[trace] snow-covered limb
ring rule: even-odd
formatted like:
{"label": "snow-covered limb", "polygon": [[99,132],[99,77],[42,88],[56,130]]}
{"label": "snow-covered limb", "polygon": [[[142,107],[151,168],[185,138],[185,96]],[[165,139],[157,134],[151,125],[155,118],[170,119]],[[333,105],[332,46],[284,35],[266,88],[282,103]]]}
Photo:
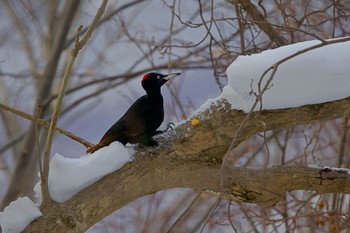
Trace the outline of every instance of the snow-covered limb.
{"label": "snow-covered limb", "polygon": [[[61,205],[46,207],[55,209],[44,212],[51,214],[50,218],[60,219],[62,223],[55,232],[84,231],[98,221],[129,202],[149,193],[155,192],[163,189],[177,187],[188,187],[198,190],[211,190],[229,195],[240,195],[249,201],[253,201],[265,206],[276,204],[283,192],[295,189],[304,189],[322,192],[341,192],[350,193],[349,188],[334,185],[338,178],[342,181],[342,185],[350,182],[349,174],[339,171],[334,171],[329,169],[307,168],[275,168],[257,170],[233,168],[223,189],[220,185],[220,163],[242,121],[246,119],[247,114],[231,108],[240,103],[238,99],[229,97],[224,91],[225,98],[218,98],[207,108],[201,108],[200,114],[195,116],[201,124],[191,124],[189,120],[178,126],[173,134],[168,134],[160,147],[137,151],[136,155],[146,154],[151,156],[136,156],[136,160],[83,190]],[[305,81],[315,69],[311,64],[303,65],[309,58],[298,64],[303,68],[303,80],[290,92],[291,86],[295,79],[291,73],[295,70],[288,70],[283,74],[288,74],[284,80],[281,76],[274,77],[280,82],[269,87],[265,94],[272,93],[271,98],[263,98],[263,108],[285,108],[285,109],[266,110],[252,113],[251,118],[247,120],[235,142],[234,146],[257,133],[268,130],[312,123],[316,121],[334,119],[344,116],[350,107],[350,98],[329,102],[333,100],[348,97],[350,86],[346,72],[335,65],[334,69],[327,68],[332,72],[322,74],[330,78],[337,75],[336,71],[340,71],[335,86],[331,87],[332,82],[327,81],[327,87],[339,94],[339,82],[347,91],[340,96],[323,98],[325,90],[323,84],[318,78],[321,74],[311,77],[309,81]],[[261,173],[254,181],[259,184],[245,184],[235,177],[237,170],[241,177],[263,172],[266,179],[266,170],[271,171],[274,182],[270,184],[261,182]],[[286,176],[281,188],[275,184],[276,174],[287,170],[293,172]],[[236,70],[258,66],[261,61],[252,59],[253,62],[240,65]],[[251,84],[251,80],[245,82],[241,89],[253,94],[256,92]],[[49,224],[39,220],[28,228],[26,232],[33,232],[40,228],[40,224]],[[307,179],[307,186],[303,181],[293,182],[299,176],[305,178],[305,173],[310,173],[311,181]],[[306,102],[300,102],[294,103],[292,97],[303,98]],[[309,103],[322,103],[294,108],[287,108]],[[311,86],[306,83],[319,88],[314,92],[310,91]],[[275,101],[281,99],[281,93],[287,97],[276,104]],[[261,78],[261,74],[256,76],[253,71],[249,76]],[[278,188],[274,193],[264,191],[268,187],[269,191]],[[324,51],[323,55],[327,57],[329,51]],[[83,213],[90,218],[81,217]],[[237,87],[232,84],[228,88]],[[315,181],[314,186],[308,184]],[[324,181],[320,186],[320,179]],[[57,229],[53,225],[50,229]],[[315,58],[322,55],[318,53]],[[274,57],[272,52],[269,57]],[[272,91],[276,87],[277,92]],[[247,104],[248,108],[252,106]]]}
{"label": "snow-covered limb", "polygon": [[[228,148],[237,128],[246,115],[244,112],[231,109],[229,104],[223,102],[198,116],[202,123],[198,125],[192,125],[190,121],[178,126],[174,132],[158,138],[162,146],[157,148],[136,149],[134,162],[126,164],[117,171],[110,174],[78,193],[62,204],[51,206],[45,213],[49,213],[48,219],[60,219],[60,224],[52,224],[41,217],[29,226],[25,232],[33,232],[45,225],[58,232],[83,231],[119,208],[136,199],[145,195],[165,189],[177,187],[185,187],[197,190],[211,190],[231,195],[230,188],[222,189],[220,185],[220,165],[222,157]],[[321,120],[340,118],[350,107],[350,98],[342,100],[321,104],[288,109],[268,110],[253,113],[252,120],[248,121],[237,143],[261,131],[302,124],[306,124]],[[304,176],[309,171],[315,174],[314,180],[318,180],[319,192],[343,192],[350,193],[350,191],[344,188],[337,190],[330,179],[320,185],[319,168],[299,168],[300,176]],[[325,179],[330,175],[338,174],[342,176],[341,181],[350,182],[350,174],[337,172],[335,173],[326,173]],[[286,183],[293,183],[294,176],[290,175],[286,177]],[[255,201],[263,205],[265,193]],[[265,201],[265,205],[273,203]],[[247,169],[247,174],[253,171]],[[308,186],[303,187],[309,191]],[[84,219],[83,215],[89,217]]]}
{"label": "snow-covered limb", "polygon": [[339,168],[335,167],[323,166],[322,167],[314,165],[310,165],[307,167],[311,168],[320,169],[318,170],[325,171],[329,171],[340,172],[344,172],[348,174],[350,174],[350,169],[348,168]]}
{"label": "snow-covered limb", "polygon": [[[49,190],[51,199],[57,202],[61,203],[67,200],[80,191],[98,180],[105,175],[117,170],[126,163],[131,161],[134,151],[132,147],[125,147],[119,142],[114,142],[109,146],[101,149],[90,155],[84,155],[80,158],[66,158],[58,154],[53,157],[50,163],[49,184]],[[35,187],[35,192],[39,202],[41,202],[40,182]]]}
{"label": "snow-covered limb", "polygon": [[32,202],[28,197],[22,197],[24,198],[19,198],[15,201],[11,202],[9,206],[6,207],[3,212],[0,212],[0,222],[3,233],[19,233],[23,231],[27,226],[31,222],[42,215],[37,205]]}
{"label": "snow-covered limb", "polygon": [[[255,111],[262,109],[278,109],[303,106],[309,104],[315,104],[342,99],[349,96],[350,84],[348,75],[350,72],[350,67],[347,62],[350,60],[350,37],[344,37],[325,41],[331,44],[323,44],[319,41],[315,40],[302,42],[270,50],[266,50],[259,54],[240,56],[227,68],[228,85],[224,87],[222,95],[215,99],[210,99],[196,110],[195,114],[199,114],[225,99],[231,104],[232,108],[246,112],[250,111],[257,97],[266,83],[272,70],[268,71],[261,82],[263,73],[276,63],[294,54],[299,54],[294,57],[280,64],[274,76],[272,81],[256,107]],[[319,48],[313,49],[318,46]]]}
{"label": "snow-covered limb", "polygon": [[[49,185],[50,197],[55,201],[61,203],[67,200],[80,191],[98,180],[105,175],[117,170],[126,163],[132,160],[133,148],[129,147],[124,147],[120,142],[114,142],[109,146],[101,149],[90,155],[85,155],[80,158],[65,158],[57,153],[53,158],[50,163]],[[32,202],[28,197],[23,197],[13,202],[0,213],[0,223],[4,233],[18,233],[25,229],[30,222],[42,215],[37,205]],[[41,203],[41,197],[40,182],[35,187],[36,195],[38,199],[38,203]]]}
{"label": "snow-covered limb", "polygon": [[267,82],[272,71],[271,69],[263,78],[262,82],[260,81],[263,73],[278,62],[294,54],[298,55],[280,64],[272,80],[255,109],[278,109],[283,108],[296,107],[308,104],[314,104],[341,99],[345,98],[349,96],[350,84],[349,79],[350,67],[348,63],[350,59],[350,37],[328,40],[326,42],[335,44],[323,44],[319,41],[315,40],[302,42],[282,47],[276,49],[263,51],[262,53],[249,56],[240,56],[228,67],[227,72],[229,79],[229,83],[224,89],[222,97],[230,102],[233,108],[249,112],[256,98],[260,93]]}

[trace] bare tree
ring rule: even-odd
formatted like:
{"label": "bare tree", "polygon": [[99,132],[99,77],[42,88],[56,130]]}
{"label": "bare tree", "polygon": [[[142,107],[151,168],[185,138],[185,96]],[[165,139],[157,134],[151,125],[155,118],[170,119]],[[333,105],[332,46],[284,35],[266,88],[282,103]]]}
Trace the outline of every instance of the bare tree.
{"label": "bare tree", "polygon": [[[348,211],[349,175],[343,172],[329,169],[309,168],[310,164],[349,168],[349,126],[348,119],[350,99],[303,107],[258,112],[246,114],[233,110],[224,101],[222,109],[214,106],[208,111],[196,116],[200,124],[186,123],[175,129],[175,134],[166,139],[159,137],[163,147],[137,151],[150,156],[139,156],[120,170],[105,177],[62,204],[51,203],[42,207],[43,216],[35,221],[27,228],[25,232],[83,232],[118,209],[143,196],[171,188],[190,188],[198,193],[188,192],[163,211],[155,211],[153,206],[160,206],[167,192],[157,193],[147,199],[148,216],[161,216],[162,221],[154,221],[150,218],[141,219],[144,214],[125,214],[125,218],[134,219],[138,226],[134,231],[143,232],[210,232],[221,226],[231,227],[233,231],[286,231],[321,230],[336,232],[350,228]],[[212,1],[190,1],[172,0],[161,2],[162,11],[155,13],[152,9],[155,3],[148,1],[134,1],[123,4],[110,2],[90,41],[81,53],[72,73],[61,115],[73,117],[76,110],[87,111],[82,106],[97,98],[105,92],[126,83],[131,79],[151,70],[166,70],[177,69],[187,71],[206,70],[221,91],[226,82],[225,69],[239,55],[245,55],[301,41],[316,39],[325,43],[325,39],[349,35],[350,30],[348,22],[350,7],[348,1]],[[13,69],[1,65],[0,70],[1,104],[32,113],[41,105],[43,109],[40,118],[49,122],[61,77],[75,39],[74,35],[79,24],[88,24],[94,16],[98,4],[76,1],[35,1],[15,2],[3,0],[0,17],[8,22],[0,25],[4,32],[0,45],[8,51],[18,51],[24,64]],[[37,131],[35,124],[46,125],[34,113],[27,117],[36,123],[21,123],[2,106],[1,115],[5,138],[1,147],[1,167],[9,179],[9,186],[3,198],[2,207],[22,195],[32,196],[32,189],[36,179],[38,168],[36,144],[41,148],[46,138],[46,130]],[[193,111],[191,102],[176,97],[177,89],[172,89],[175,119],[184,119]],[[136,51],[131,58],[121,52],[126,43]],[[107,228],[124,229],[126,224],[120,223]],[[36,101],[25,101],[25,106],[18,103],[29,98]],[[141,22],[137,20],[140,14],[146,18]],[[13,66],[10,59],[5,64],[9,67]],[[141,204],[134,204],[134,210],[140,208]],[[104,71],[105,66],[113,72]],[[126,58],[130,59],[129,64],[124,62]]]}

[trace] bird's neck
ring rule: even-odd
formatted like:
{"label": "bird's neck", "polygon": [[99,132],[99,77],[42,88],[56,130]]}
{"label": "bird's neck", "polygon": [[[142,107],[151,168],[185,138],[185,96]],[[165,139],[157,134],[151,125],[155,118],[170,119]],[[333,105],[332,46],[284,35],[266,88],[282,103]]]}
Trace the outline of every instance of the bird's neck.
{"label": "bird's neck", "polygon": [[147,92],[147,96],[150,100],[155,101],[159,101],[163,102],[163,98],[161,92],[159,91],[154,91],[150,92]]}

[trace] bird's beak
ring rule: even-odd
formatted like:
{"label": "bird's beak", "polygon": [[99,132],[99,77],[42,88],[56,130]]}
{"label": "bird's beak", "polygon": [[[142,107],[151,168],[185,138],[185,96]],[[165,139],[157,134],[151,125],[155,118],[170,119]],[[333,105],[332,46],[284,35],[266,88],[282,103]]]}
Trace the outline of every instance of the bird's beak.
{"label": "bird's beak", "polygon": [[174,74],[169,74],[164,77],[163,79],[166,81],[167,81],[181,74],[182,73],[172,73]]}

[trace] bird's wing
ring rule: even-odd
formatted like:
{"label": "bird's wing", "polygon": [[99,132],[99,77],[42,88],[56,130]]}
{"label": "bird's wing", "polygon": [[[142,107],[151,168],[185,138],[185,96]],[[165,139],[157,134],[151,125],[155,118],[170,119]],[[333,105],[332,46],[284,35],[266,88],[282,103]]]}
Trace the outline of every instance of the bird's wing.
{"label": "bird's wing", "polygon": [[127,134],[127,133],[123,126],[122,122],[119,120],[107,131],[101,139],[99,143],[90,148],[85,152],[90,153],[92,153],[103,147],[107,146],[111,143],[115,141],[120,141],[123,143],[122,139],[123,140]]}
{"label": "bird's wing", "polygon": [[129,119],[125,121],[125,125],[129,136],[134,137],[149,133],[156,130],[160,125],[163,121],[164,116],[163,107],[163,102],[158,103],[154,102],[145,96],[142,96],[133,104],[121,119]]}
{"label": "bird's wing", "polygon": [[[136,137],[141,135],[152,130],[156,130],[154,125],[144,123],[151,121],[144,118],[153,117],[159,113],[155,112],[151,109],[152,105],[148,104],[148,100],[146,96],[142,96],[132,104],[125,114],[113,125],[110,127],[101,139],[99,143],[89,149],[88,149],[87,153],[91,153],[103,147],[108,145],[114,141],[119,141],[126,145],[130,138]],[[161,120],[163,122],[163,114]],[[151,112],[153,114],[148,114]],[[156,128],[160,125],[161,121],[160,123]]]}

